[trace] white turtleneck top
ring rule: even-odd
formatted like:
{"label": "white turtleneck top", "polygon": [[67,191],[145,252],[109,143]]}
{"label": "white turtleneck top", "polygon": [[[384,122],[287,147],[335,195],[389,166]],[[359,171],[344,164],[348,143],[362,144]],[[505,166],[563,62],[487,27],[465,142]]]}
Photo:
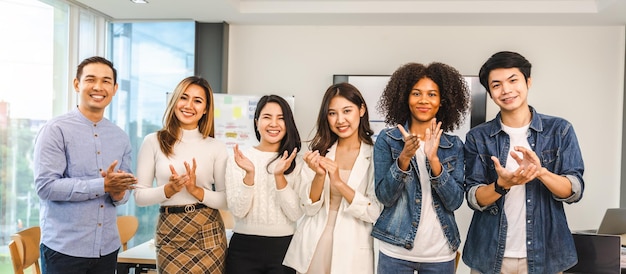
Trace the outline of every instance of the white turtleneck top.
{"label": "white turtleneck top", "polygon": [[[228,156],[225,144],[211,137],[203,138],[197,128],[192,130],[182,130],[182,139],[174,145],[173,150],[174,154],[168,157],[161,151],[156,133],[151,133],[145,137],[138,155],[137,174],[138,182],[134,194],[137,206],[146,206],[156,204],[168,206],[194,204],[200,202],[212,208],[221,209],[226,209],[225,182],[225,173]],[[179,175],[186,174],[184,162],[188,162],[192,166],[194,157],[197,165],[196,172],[196,185],[204,189],[204,201],[199,201],[184,188],[168,199],[165,195],[164,186],[168,183],[171,173],[169,165],[172,164]],[[153,183],[156,178],[156,186],[153,188]]]}

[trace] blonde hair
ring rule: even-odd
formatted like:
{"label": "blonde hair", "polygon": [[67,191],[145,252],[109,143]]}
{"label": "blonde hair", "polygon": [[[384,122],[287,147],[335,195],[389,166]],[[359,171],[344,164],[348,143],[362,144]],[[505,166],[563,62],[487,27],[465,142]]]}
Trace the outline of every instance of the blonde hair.
{"label": "blonde hair", "polygon": [[198,129],[204,138],[208,137],[214,137],[214,109],[213,92],[207,80],[199,76],[191,76],[182,80],[176,87],[169,101],[163,117],[163,121],[164,127],[156,133],[157,135],[161,150],[168,157],[174,154],[173,149],[174,144],[179,141],[180,135],[180,122],[175,114],[176,105],[178,101],[189,86],[194,85],[200,86],[204,90],[207,99],[206,108],[206,112],[198,122]]}

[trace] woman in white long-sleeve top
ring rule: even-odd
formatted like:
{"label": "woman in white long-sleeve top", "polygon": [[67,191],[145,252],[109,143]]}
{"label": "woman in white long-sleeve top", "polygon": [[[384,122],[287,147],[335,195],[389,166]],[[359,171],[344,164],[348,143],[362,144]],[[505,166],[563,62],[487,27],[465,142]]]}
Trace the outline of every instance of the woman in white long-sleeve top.
{"label": "woman in white long-sleeve top", "polygon": [[308,166],[302,169],[302,182],[299,192],[305,215],[300,222],[283,263],[301,273],[374,273],[374,260],[373,239],[370,235],[373,224],[380,214],[381,206],[375,196],[372,151],[372,142],[366,103],[358,89],[346,82],[330,86],[324,95],[317,122],[317,132],[304,159]]}
{"label": "woman in white long-sleeve top", "polygon": [[296,273],[293,269],[282,265],[285,254],[295,230],[296,222],[302,215],[296,188],[300,180],[300,172],[303,164],[301,159],[296,157],[301,145],[300,137],[289,105],[282,97],[275,95],[265,95],[258,101],[254,117],[254,127],[258,145],[242,152],[235,145],[233,157],[229,160],[226,175],[226,189],[228,206],[235,219],[234,233],[230,241],[226,264],[227,273],[244,273],[248,274],[261,273]]}
{"label": "woman in white long-sleeve top", "polygon": [[[177,86],[167,107],[164,117],[164,127],[159,131],[146,136],[139,152],[137,172],[138,182],[134,195],[137,205],[142,206],[161,204],[156,231],[155,243],[157,254],[157,269],[159,273],[224,273],[227,243],[224,224],[218,209],[226,208],[225,182],[225,171],[228,154],[224,143],[214,139],[213,98],[211,87],[205,79],[197,76],[184,78]],[[155,178],[157,186],[153,188]]]}

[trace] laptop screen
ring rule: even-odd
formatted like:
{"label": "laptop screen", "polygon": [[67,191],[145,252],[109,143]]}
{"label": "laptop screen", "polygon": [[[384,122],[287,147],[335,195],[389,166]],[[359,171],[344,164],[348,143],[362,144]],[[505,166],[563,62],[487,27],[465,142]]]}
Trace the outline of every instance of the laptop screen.
{"label": "laptop screen", "polygon": [[620,208],[610,208],[607,209],[600,225],[597,232],[599,234],[603,234],[618,235],[626,233],[626,209]]}

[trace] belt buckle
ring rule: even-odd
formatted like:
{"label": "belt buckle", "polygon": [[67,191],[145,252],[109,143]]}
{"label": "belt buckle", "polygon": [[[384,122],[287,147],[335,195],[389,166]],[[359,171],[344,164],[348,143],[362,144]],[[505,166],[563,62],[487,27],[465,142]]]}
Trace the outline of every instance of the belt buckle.
{"label": "belt buckle", "polygon": [[185,208],[185,213],[190,213],[195,211],[195,205],[193,204],[189,205],[186,205]]}

